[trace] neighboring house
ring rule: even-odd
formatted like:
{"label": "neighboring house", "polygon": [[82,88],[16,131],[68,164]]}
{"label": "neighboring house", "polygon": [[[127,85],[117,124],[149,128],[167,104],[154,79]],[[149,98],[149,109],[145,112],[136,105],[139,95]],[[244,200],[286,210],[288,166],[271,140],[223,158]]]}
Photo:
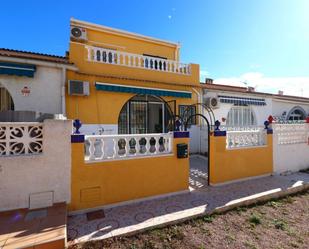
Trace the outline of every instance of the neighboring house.
{"label": "neighboring house", "polygon": [[43,114],[65,114],[65,97],[64,93],[65,75],[67,69],[74,70],[76,69],[65,57],[29,52],[6,49],[1,48],[0,51],[0,121],[34,121]]}
{"label": "neighboring house", "polygon": [[230,86],[226,85],[209,84],[201,84],[203,91],[203,96],[204,102],[213,109],[216,119],[220,121],[222,125],[234,127],[262,126],[271,114],[276,119],[282,121],[290,121],[305,120],[309,113],[309,98],[284,95],[281,91],[281,94],[272,94],[259,92],[255,92],[252,88]]}
{"label": "neighboring house", "polygon": [[77,66],[78,71],[68,70],[67,77],[68,81],[67,90],[67,110],[68,118],[75,119],[80,119],[83,124],[81,131],[86,134],[126,134],[149,133],[164,133],[174,129],[173,117],[182,113],[188,105],[198,102],[199,95],[199,65],[181,63],[179,56],[180,48],[179,44],[107,27],[73,19],[71,19],[71,37],[69,55],[70,62]]}
{"label": "neighboring house", "polygon": [[[205,83],[201,83],[201,94],[203,97],[202,103],[212,109],[208,112],[205,108],[201,109],[203,113],[210,122],[211,118],[210,112],[212,111],[215,119],[221,122],[221,128],[231,130],[241,130],[259,127],[263,127],[265,122],[271,114],[277,121],[283,122],[305,120],[309,113],[309,98],[283,95],[282,92],[279,94],[272,94],[260,92],[256,92],[253,88],[239,87],[234,86]],[[204,154],[208,152],[208,133],[207,126],[204,122],[202,125],[192,126],[189,128],[191,140],[190,141],[190,152],[193,153]]]}

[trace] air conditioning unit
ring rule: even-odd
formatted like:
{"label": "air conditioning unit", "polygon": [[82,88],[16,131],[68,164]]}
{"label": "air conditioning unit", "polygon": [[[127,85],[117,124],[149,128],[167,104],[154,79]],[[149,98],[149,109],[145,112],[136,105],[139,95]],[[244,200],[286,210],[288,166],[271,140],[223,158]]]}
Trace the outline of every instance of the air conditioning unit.
{"label": "air conditioning unit", "polygon": [[89,96],[89,82],[76,80],[69,80],[68,83],[68,94],[71,95],[85,96]]}
{"label": "air conditioning unit", "polygon": [[71,39],[76,40],[82,41],[86,41],[87,39],[87,32],[85,28],[75,26],[71,26],[71,30],[70,35]]}
{"label": "air conditioning unit", "polygon": [[206,102],[205,100],[207,106],[213,109],[218,108],[219,108],[220,102],[219,98],[217,97],[210,97],[206,98]]}

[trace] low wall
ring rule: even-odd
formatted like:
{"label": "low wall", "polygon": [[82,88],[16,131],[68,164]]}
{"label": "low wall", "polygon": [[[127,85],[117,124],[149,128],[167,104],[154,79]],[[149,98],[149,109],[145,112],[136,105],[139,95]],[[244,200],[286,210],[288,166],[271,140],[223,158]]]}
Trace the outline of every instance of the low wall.
{"label": "low wall", "polygon": [[250,147],[233,149],[226,149],[226,136],[225,132],[222,132],[217,135],[213,133],[210,137],[210,165],[209,174],[210,184],[213,185],[220,184],[232,181],[269,174],[273,173],[272,141],[272,135],[270,134],[267,135],[267,145],[263,146]]}
{"label": "low wall", "polygon": [[73,211],[97,207],[142,198],[158,195],[187,190],[189,186],[189,158],[178,159],[176,149],[177,144],[182,143],[189,143],[189,137],[183,138],[173,138],[173,154],[169,154],[160,156],[151,156],[133,159],[117,159],[109,161],[86,163],[84,153],[84,144],[83,140],[72,143],[72,172],[71,193],[72,197],[69,206],[69,210]]}
{"label": "low wall", "polygon": [[304,169],[309,168],[309,146],[308,142],[309,136],[309,124],[304,124],[300,125],[294,124],[273,124],[274,136],[273,154],[274,158],[274,172],[278,174],[289,171],[294,172]]}
{"label": "low wall", "polygon": [[[52,200],[54,203],[70,201],[71,161],[71,151],[70,136],[72,132],[72,122],[67,120],[45,120],[43,124],[43,146],[41,154],[15,155],[0,156],[0,211],[22,208],[29,208],[30,195],[43,192],[52,192]],[[46,198],[43,193],[40,197]]]}

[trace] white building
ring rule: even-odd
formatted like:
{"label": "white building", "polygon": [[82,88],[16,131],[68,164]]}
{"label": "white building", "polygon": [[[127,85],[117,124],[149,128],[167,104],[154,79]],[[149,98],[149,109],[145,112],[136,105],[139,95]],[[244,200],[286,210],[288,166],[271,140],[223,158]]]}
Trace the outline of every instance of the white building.
{"label": "white building", "polygon": [[[255,92],[252,88],[229,86],[230,85],[206,84],[201,83],[203,99],[202,102],[212,110],[215,118],[211,117],[205,108],[201,108],[203,113],[211,124],[214,125],[214,120],[220,121],[222,128],[239,130],[259,127],[263,127],[265,122],[270,115],[277,119],[282,121],[303,120],[309,115],[309,98],[291,96],[280,94],[272,94],[259,92]],[[193,153],[206,154],[208,150],[208,134],[206,124],[201,117],[201,125],[192,125],[189,129],[191,138],[190,145],[190,152]]]}
{"label": "white building", "polygon": [[67,69],[75,70],[75,67],[64,57],[28,52],[5,49],[0,49],[0,121],[34,121],[43,114],[65,114],[65,82]]}
{"label": "white building", "polygon": [[305,120],[309,113],[309,98],[291,96],[280,94],[271,94],[259,92],[255,92],[252,88],[230,86],[226,85],[210,84],[203,84],[203,99],[206,104],[212,108],[216,119],[220,121],[222,125],[234,127],[263,126],[264,121],[266,121],[270,115],[283,121],[301,120]]}

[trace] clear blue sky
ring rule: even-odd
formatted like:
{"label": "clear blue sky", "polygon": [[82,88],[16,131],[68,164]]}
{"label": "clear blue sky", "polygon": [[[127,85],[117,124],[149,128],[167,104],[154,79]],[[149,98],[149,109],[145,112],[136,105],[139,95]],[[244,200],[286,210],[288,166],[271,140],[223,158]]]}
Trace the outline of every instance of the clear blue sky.
{"label": "clear blue sky", "polygon": [[69,21],[70,17],[143,34],[163,39],[180,42],[182,46],[180,59],[184,62],[192,62],[200,64],[202,72],[207,71],[210,77],[217,78],[225,78],[236,77],[249,72],[260,72],[265,77],[309,77],[309,0],[188,0],[122,1],[89,0],[85,1],[34,1],[30,0],[24,1],[11,0],[1,2],[1,13],[0,18],[1,26],[0,47],[63,55],[68,48],[69,36]]}

